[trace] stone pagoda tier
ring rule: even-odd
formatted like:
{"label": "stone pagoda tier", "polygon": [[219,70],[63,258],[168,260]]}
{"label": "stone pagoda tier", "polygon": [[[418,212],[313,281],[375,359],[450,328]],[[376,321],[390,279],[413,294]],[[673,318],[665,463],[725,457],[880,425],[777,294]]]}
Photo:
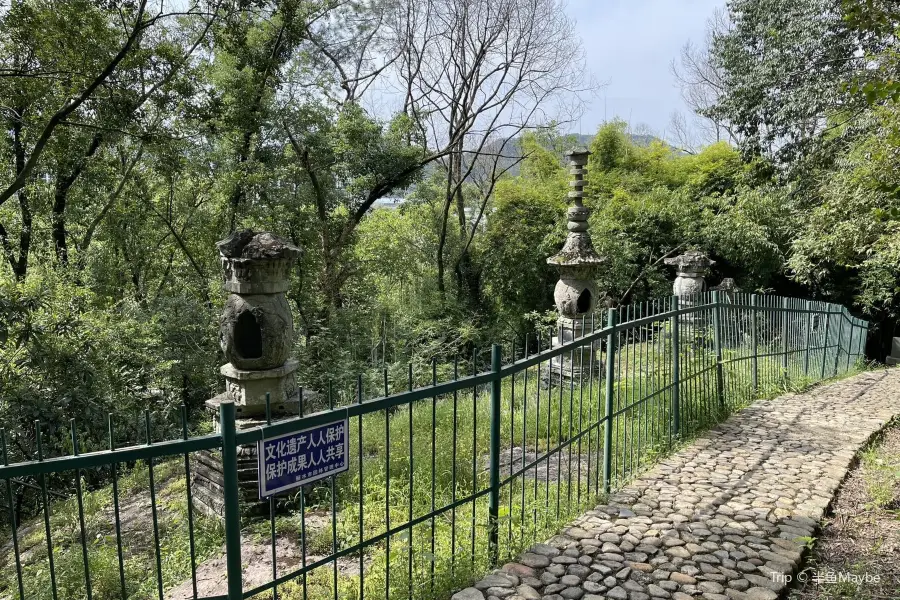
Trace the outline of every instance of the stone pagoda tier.
{"label": "stone pagoda tier", "polygon": [[[566,154],[569,162],[569,172],[572,176],[568,197],[574,204],[567,209],[567,226],[568,232],[563,248],[555,255],[547,259],[547,263],[556,267],[560,276],[554,291],[554,299],[559,316],[557,322],[557,333],[552,342],[555,348],[588,333],[584,329],[590,326],[590,316],[595,309],[598,293],[594,278],[598,267],[606,262],[595,251],[588,228],[589,209],[583,205],[587,161],[590,154],[586,149],[574,149]],[[552,359],[549,370],[553,374],[576,378],[589,376],[589,372],[598,373],[599,364],[596,360],[596,353],[592,347]]]}

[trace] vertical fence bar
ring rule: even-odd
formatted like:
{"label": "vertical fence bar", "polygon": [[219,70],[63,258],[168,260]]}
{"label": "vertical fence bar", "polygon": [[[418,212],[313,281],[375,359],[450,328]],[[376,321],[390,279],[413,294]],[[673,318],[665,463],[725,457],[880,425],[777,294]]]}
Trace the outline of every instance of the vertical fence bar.
{"label": "vertical fence bar", "polygon": [[491,565],[496,565],[499,557],[498,537],[500,493],[500,450],[501,388],[502,382],[499,372],[501,368],[501,345],[493,344],[491,358],[491,369],[493,376],[491,384],[490,461],[489,527],[489,556]]}
{"label": "vertical fence bar", "polygon": [[720,407],[725,406],[724,383],[723,360],[721,337],[721,305],[720,294],[718,290],[714,290],[712,294],[712,298],[714,305],[714,310],[713,314],[714,320],[714,345],[716,357],[716,389],[717,399]]}
{"label": "vertical fence bar", "polygon": [[825,302],[825,311],[823,311],[826,318],[825,325],[821,368],[820,379],[824,379],[827,359],[829,340],[829,335],[831,316],[830,305]]}
{"label": "vertical fence bar", "polygon": [[[308,600],[308,576],[306,571],[307,559],[307,546],[306,523],[305,513],[306,511],[306,502],[304,494],[300,492],[299,497],[301,539],[300,543],[301,555],[301,564],[304,570],[301,577],[302,593],[302,600]],[[305,409],[304,404],[304,388],[300,386],[298,396],[298,416],[303,418]],[[386,474],[385,485],[387,491],[389,478],[389,469]],[[386,374],[385,376],[385,388],[387,388]]]}
{"label": "vertical fence bar", "polygon": [[865,360],[866,356],[866,345],[868,340],[869,326],[868,320],[864,325],[863,331],[861,333],[859,346],[858,351],[858,359],[862,359]]}
{"label": "vertical fence bar", "polygon": [[[197,599],[197,553],[196,546],[194,542],[194,501],[191,492],[191,462],[190,457],[186,451],[184,454],[184,470],[185,490],[187,494],[188,540],[188,550],[191,556],[191,588],[195,600]],[[188,437],[187,418],[187,405],[181,404],[181,439],[187,441]]]}
{"label": "vertical fence bar", "polygon": [[[357,425],[358,433],[358,437],[357,441],[358,449],[359,491],[359,519],[358,523],[360,543],[363,543],[365,538],[364,527],[364,492],[363,469],[363,416],[360,414]],[[358,599],[363,600],[365,588],[364,586],[365,566],[364,561],[365,553],[362,549],[359,554],[359,571],[360,575],[359,584],[359,592]],[[357,404],[362,405],[363,401],[363,379],[361,373],[357,377],[356,393],[357,391]]]}
{"label": "vertical fence bar", "polygon": [[[50,515],[49,499],[46,481],[46,475],[42,472],[39,476],[43,511],[45,534],[48,556],[48,563],[50,574],[51,592],[53,600],[58,600],[58,594],[53,549],[53,545],[51,536]],[[37,456],[39,462],[43,461],[43,457],[42,436],[40,422],[36,420],[34,421],[35,429]]]}
{"label": "vertical fence bar", "polygon": [[[80,543],[81,543],[86,595],[87,600],[91,600],[93,596],[92,592],[88,552],[87,545],[87,533],[85,525],[83,498],[83,493],[81,481],[81,469],[75,469],[76,499],[77,503],[80,532]],[[79,456],[79,447],[75,420],[73,417],[70,421],[70,431],[73,456]]]}
{"label": "vertical fence bar", "polygon": [[859,330],[857,334],[857,340],[855,346],[855,362],[858,362],[860,360],[860,356],[866,336],[866,326],[864,321],[860,321]]}
{"label": "vertical fence bar", "polygon": [[672,310],[675,312],[671,318],[672,336],[671,335],[672,344],[672,362],[673,366],[672,397],[672,419],[671,423],[672,435],[677,438],[680,434],[681,429],[680,416],[680,336],[679,332],[680,326],[680,320],[678,312],[679,308],[679,296],[673,295],[671,301]]}
{"label": "vertical fence bar", "polygon": [[[120,510],[118,492],[118,463],[114,462],[111,465],[113,479],[112,482],[112,488],[115,530],[116,532],[117,554],[121,594],[122,600],[125,600],[127,596],[124,567],[124,557],[122,541]],[[113,420],[113,415],[109,412],[108,417],[109,449],[111,453],[115,449],[115,440]]]}
{"label": "vertical fence bar", "polygon": [[611,308],[608,313],[608,322],[609,332],[607,338],[605,394],[605,422],[604,439],[603,494],[609,494],[611,485],[612,449],[612,431],[613,395],[615,372],[615,359],[617,334],[614,329],[617,323],[618,308]]}
{"label": "vertical fence bar", "polygon": [[781,303],[781,350],[782,358],[781,356],[782,377],[785,382],[789,379],[788,371],[788,354],[789,346],[788,341],[789,303],[788,298],[782,296]]}
{"label": "vertical fence bar", "polygon": [[836,376],[838,372],[838,363],[839,363],[843,332],[844,318],[843,311],[843,307],[837,314],[839,321],[838,332],[835,349],[835,355],[833,371],[833,376]]}
{"label": "vertical fence bar", "polygon": [[804,354],[804,362],[803,371],[804,377],[808,377],[809,366],[810,339],[812,324],[812,319],[811,302],[807,300],[805,303],[806,319],[805,335]]}
{"label": "vertical fence bar", "polygon": [[[184,461],[186,488],[187,512],[187,516],[189,539],[189,549],[191,568],[192,593],[194,600],[198,598],[196,568],[196,552],[194,534],[191,472],[189,455],[186,451],[184,455]],[[189,440],[187,407],[183,403],[180,408],[182,431],[182,440]]]}
{"label": "vertical fence bar", "polygon": [[[431,537],[430,584],[431,594],[434,590],[435,572],[435,552],[436,548],[435,535],[435,530],[436,522],[435,518],[436,496],[436,434],[437,426],[436,419],[437,397],[432,395],[431,414],[431,425],[432,429],[431,442]],[[432,386],[437,386],[437,367],[436,358],[432,358]],[[360,499],[360,518],[362,518],[362,496]],[[362,477],[362,460],[360,457],[360,477]],[[360,435],[360,448],[362,448],[362,438]],[[361,551],[360,562],[362,566],[362,557],[363,553]],[[360,419],[360,430],[362,423]],[[362,525],[359,530],[362,531]]]}
{"label": "vertical fence bar", "polygon": [[[269,499],[270,534],[271,540],[272,574],[273,580],[277,579],[277,562],[276,539],[275,498],[273,494]],[[272,425],[271,414],[271,393],[266,391],[265,398],[265,416],[267,425]],[[272,590],[272,600],[278,600],[278,587],[276,584]]]}
{"label": "vertical fence bar", "polygon": [[[391,438],[390,439],[391,426],[390,409],[386,407],[384,412],[385,432],[385,531],[389,532],[391,528],[390,507],[390,490],[391,470],[390,466]],[[385,539],[385,598],[390,599],[391,546],[391,538],[388,534]],[[384,396],[386,399],[389,395],[389,390],[388,369],[383,369],[383,378]],[[305,557],[305,547],[303,556]]]}
{"label": "vertical fence bar", "polygon": [[755,294],[751,294],[751,340],[752,348],[751,371],[751,380],[754,396],[758,395],[758,317],[757,313],[758,301],[758,296]]}
{"label": "vertical fence bar", "polygon": [[220,407],[220,430],[222,439],[223,489],[225,516],[225,531],[227,596],[227,600],[241,600],[243,596],[243,589],[241,565],[241,531],[239,499],[238,470],[235,418],[235,408],[233,402],[221,402]]}
{"label": "vertical fence bar", "polygon": [[[156,506],[156,497],[154,473],[154,459],[150,457],[147,461],[148,471],[148,484],[150,495],[151,513],[154,538],[154,545],[156,561],[157,587],[158,596],[159,600],[163,600],[164,596],[163,584],[161,549],[158,516],[158,512]],[[147,447],[152,444],[151,421],[150,410],[144,410],[144,417]]]}
{"label": "vertical fence bar", "polygon": [[[5,479],[6,485],[7,498],[9,511],[9,519],[11,530],[12,545],[16,571],[18,589],[19,593],[19,600],[25,600],[23,581],[18,539],[18,523],[15,512],[13,491],[11,478]],[[8,458],[6,436],[5,430],[0,430],[0,457],[2,457],[2,464],[5,466],[9,464]]]}
{"label": "vertical fence bar", "polygon": [[850,324],[850,333],[847,339],[847,346],[846,350],[847,358],[846,371],[849,372],[851,365],[851,352],[855,331],[855,327],[854,318],[850,315],[848,310],[848,320]]}

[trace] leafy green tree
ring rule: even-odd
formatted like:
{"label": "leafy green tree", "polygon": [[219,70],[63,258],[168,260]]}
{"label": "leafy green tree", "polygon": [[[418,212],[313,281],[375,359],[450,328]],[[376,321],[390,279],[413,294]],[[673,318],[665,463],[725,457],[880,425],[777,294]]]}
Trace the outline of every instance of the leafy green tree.
{"label": "leafy green tree", "polygon": [[[15,276],[25,278],[36,230],[48,223],[55,256],[62,265],[68,262],[70,241],[69,221],[70,197],[81,177],[93,175],[93,164],[103,159],[104,151],[127,135],[144,138],[162,134],[160,115],[172,101],[176,80],[219,13],[220,6],[193,2],[174,12],[147,6],[147,2],[125,3],[116,7],[80,1],[61,3],[38,1],[14,2],[0,19],[3,40],[0,91],[8,128],[1,151],[11,168],[0,188],[0,245]],[[18,213],[13,217],[3,205],[14,196],[18,202]],[[77,206],[78,215],[89,224],[97,214]],[[18,244],[12,242],[13,233],[1,223],[9,221],[18,233]],[[50,199],[45,203],[41,197],[49,193]]]}
{"label": "leafy green tree", "polygon": [[715,103],[704,110],[704,115],[726,124],[739,135],[746,157],[765,156],[784,162],[809,152],[835,124],[834,119],[841,123],[853,118],[865,103],[863,95],[852,92],[849,83],[868,67],[863,52],[879,47],[882,41],[872,36],[860,36],[844,19],[842,0],[732,0],[728,5],[731,28],[712,38],[711,61],[721,78],[722,89]]}
{"label": "leafy green tree", "polygon": [[482,268],[484,298],[492,309],[492,315],[501,320],[503,327],[520,338],[530,329],[527,314],[549,310],[553,305],[553,288],[558,277],[556,270],[546,264],[546,259],[557,251],[565,237],[565,214],[568,177],[555,152],[539,145],[535,136],[525,136],[522,144],[526,157],[523,162],[520,177],[499,182],[493,200],[494,210],[490,213],[485,234],[480,246],[479,258]]}
{"label": "leafy green tree", "polygon": [[900,317],[900,246],[897,239],[900,228],[900,181],[897,177],[895,159],[900,142],[900,117],[894,108],[877,110],[879,126],[863,139],[847,146],[837,163],[840,167],[821,172],[817,191],[821,202],[806,213],[793,245],[793,252],[789,264],[798,280],[814,289],[820,294],[838,301],[859,306],[876,324],[875,330],[880,336],[879,349],[884,351]]}

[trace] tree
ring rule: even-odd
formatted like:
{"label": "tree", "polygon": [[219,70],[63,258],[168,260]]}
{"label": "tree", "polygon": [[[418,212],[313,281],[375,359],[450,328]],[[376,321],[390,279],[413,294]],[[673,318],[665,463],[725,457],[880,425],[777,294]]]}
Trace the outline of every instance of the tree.
{"label": "tree", "polygon": [[[437,257],[437,288],[445,291],[446,249],[452,209],[455,205],[459,237],[469,240],[499,179],[519,158],[510,152],[510,141],[523,132],[555,122],[566,123],[581,109],[581,93],[592,87],[585,79],[585,63],[580,43],[571,34],[572,25],[558,0],[403,0],[397,3],[392,21],[396,47],[402,50],[394,65],[403,98],[403,112],[408,115],[445,175],[445,187],[440,200],[442,220]],[[455,259],[460,295],[478,283],[469,258],[469,241]],[[466,188],[475,169],[482,169],[482,185]],[[472,224],[466,217],[467,206],[478,216]],[[477,193],[475,198],[467,198],[467,190]],[[469,298],[477,297],[477,289],[470,291]]]}
{"label": "tree", "polygon": [[125,135],[154,136],[154,110],[146,110],[148,100],[157,103],[154,109],[164,107],[172,79],[184,68],[222,9],[220,3],[195,1],[173,10],[148,8],[146,2],[124,3],[115,10],[89,2],[14,2],[0,20],[5,42],[0,69],[0,91],[9,124],[6,151],[11,155],[9,176],[0,186],[0,207],[14,195],[18,200],[18,251],[13,245],[8,231],[0,222],[0,245],[15,276],[22,280],[26,276],[35,222],[34,195],[44,192],[39,180],[52,180],[52,199],[48,216],[55,255],[60,263],[68,263],[69,241],[66,216],[71,189],[107,146]]}
{"label": "tree", "polygon": [[855,304],[874,322],[873,334],[880,337],[878,355],[885,355],[900,316],[900,237],[900,201],[895,157],[900,145],[900,117],[894,108],[876,110],[873,116],[876,124],[866,136],[845,144],[834,168],[817,172],[815,192],[820,199],[818,205],[804,214],[803,222],[794,240],[789,264],[797,280],[836,302]]}
{"label": "tree", "polygon": [[861,92],[870,105],[879,104],[889,100],[895,104],[900,100],[900,77],[900,48],[898,48],[898,33],[900,33],[900,5],[892,0],[844,0],[843,7],[847,24],[861,39],[875,40],[865,57],[870,67],[857,74],[849,84],[850,93]]}
{"label": "tree", "polygon": [[536,134],[526,134],[522,142],[524,158],[519,177],[498,182],[495,194],[494,206],[481,247],[484,295],[492,310],[492,316],[521,340],[528,331],[528,313],[542,312],[553,306],[553,288],[558,277],[557,271],[546,263],[546,259],[558,250],[565,238],[565,214],[568,177],[557,154],[541,144]]}
{"label": "tree", "polygon": [[[711,17],[707,20],[705,41],[698,46],[688,40],[682,48],[679,57],[671,61],[671,69],[684,101],[694,114],[690,121],[677,112],[672,115],[670,126],[676,142],[684,151],[695,153],[701,146],[721,141],[739,143],[740,139],[734,129],[725,119],[718,117],[709,110],[720,101],[726,90],[722,72],[714,63],[710,53],[715,39],[727,35],[731,28],[728,13],[722,8],[716,8]],[[700,134],[695,137],[695,130]]]}
{"label": "tree", "polygon": [[850,28],[844,18],[841,0],[734,0],[728,4],[730,29],[714,34],[711,41],[709,65],[720,78],[721,90],[712,104],[702,109],[701,114],[722,124],[741,138],[745,157],[767,156],[783,164],[809,153],[827,132],[858,117],[865,106],[863,95],[851,93],[848,84],[867,67],[864,53],[880,45],[881,41],[868,36],[862,38]]}
{"label": "tree", "polygon": [[422,148],[408,144],[405,118],[397,119],[386,126],[368,116],[358,104],[348,103],[332,112],[320,107],[307,106],[305,112],[295,112],[290,122],[285,120],[285,129],[297,167],[308,180],[315,208],[322,265],[318,282],[324,301],[320,318],[326,321],[330,311],[343,306],[342,289],[356,267],[349,253],[357,228],[376,201],[397,188],[402,188],[413,182],[420,172],[424,152]]}

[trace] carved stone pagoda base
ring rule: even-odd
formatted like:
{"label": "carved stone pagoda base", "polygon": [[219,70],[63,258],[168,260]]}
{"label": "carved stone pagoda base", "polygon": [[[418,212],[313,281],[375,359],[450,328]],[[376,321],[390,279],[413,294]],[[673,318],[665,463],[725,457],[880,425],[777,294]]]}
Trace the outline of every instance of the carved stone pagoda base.
{"label": "carved stone pagoda base", "polygon": [[[601,375],[603,363],[598,357],[601,346],[601,340],[595,341],[553,358],[544,366],[542,377],[546,383],[559,381],[570,382],[588,381],[590,377],[597,377]],[[559,317],[557,335],[552,338],[552,347],[555,348],[573,341],[591,332],[589,322],[583,324],[583,320]]]}
{"label": "carved stone pagoda base", "polygon": [[299,365],[297,359],[289,359],[280,367],[262,370],[240,370],[230,363],[222,366],[220,370],[226,381],[226,391],[224,396],[235,403],[237,417],[265,416],[266,394],[269,394],[273,414],[297,414],[298,404],[298,390],[295,373]]}
{"label": "carved stone pagoda base", "polygon": [[[224,518],[223,486],[224,480],[221,451],[203,451],[191,453],[191,486],[195,508],[210,516]],[[269,503],[259,499],[259,481],[257,451],[256,445],[244,445],[237,448],[239,489],[242,513],[252,515],[267,514]],[[256,428],[266,424],[264,404],[261,408],[257,405],[245,406],[236,405],[236,430],[241,431]],[[296,417],[299,409],[299,394],[282,402],[271,404],[273,421]],[[214,423],[214,429],[217,434],[220,428],[218,417],[220,404],[231,400],[224,393],[209,400],[205,404]],[[296,494],[298,490],[292,490],[282,494],[286,496]]]}

